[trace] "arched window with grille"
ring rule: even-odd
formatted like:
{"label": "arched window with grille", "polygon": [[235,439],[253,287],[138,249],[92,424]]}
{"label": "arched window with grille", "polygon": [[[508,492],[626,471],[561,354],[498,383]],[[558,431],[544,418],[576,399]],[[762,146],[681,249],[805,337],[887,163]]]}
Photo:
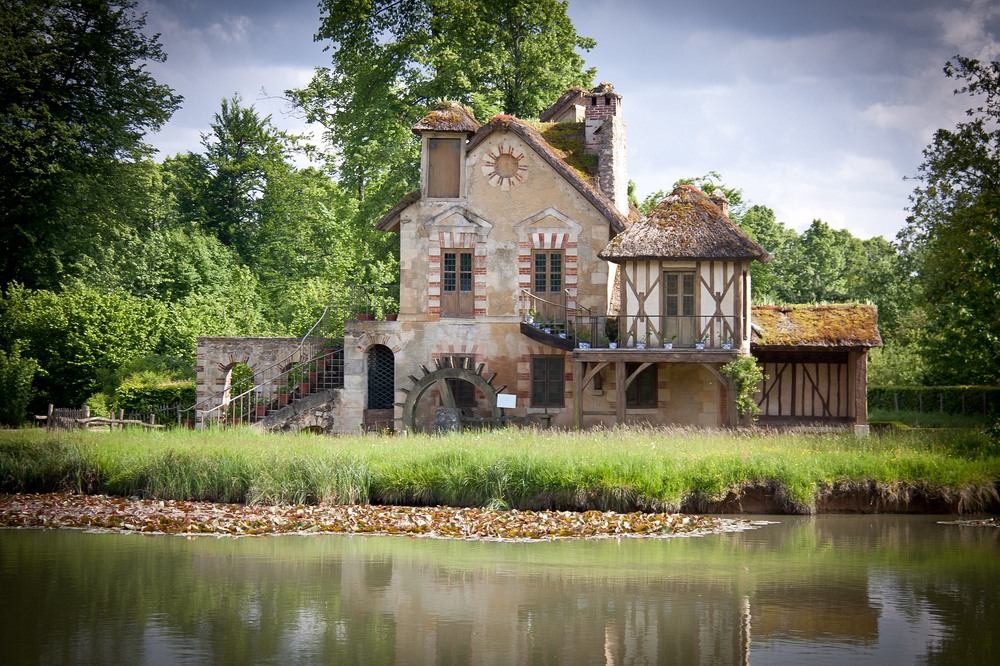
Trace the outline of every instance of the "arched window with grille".
{"label": "arched window with grille", "polygon": [[394,404],[394,355],[391,349],[383,345],[375,345],[368,351],[368,382],[367,409],[392,409]]}

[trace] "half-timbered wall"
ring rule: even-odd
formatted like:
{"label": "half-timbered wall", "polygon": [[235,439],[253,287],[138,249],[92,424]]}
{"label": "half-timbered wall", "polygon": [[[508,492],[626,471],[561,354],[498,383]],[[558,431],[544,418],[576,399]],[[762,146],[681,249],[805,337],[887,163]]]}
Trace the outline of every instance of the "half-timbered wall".
{"label": "half-timbered wall", "polygon": [[853,421],[855,416],[855,401],[853,393],[853,373],[848,352],[836,352],[809,354],[798,354],[791,352],[782,354],[777,353],[761,354],[758,360],[767,378],[757,399],[761,409],[760,419],[762,423],[777,423],[793,421]]}
{"label": "half-timbered wall", "polygon": [[[708,347],[719,347],[724,342],[731,342],[734,347],[749,353],[749,309],[750,277],[747,262],[702,261],[694,262],[650,260],[625,262],[621,268],[622,309],[622,339],[658,347],[678,334],[684,344],[685,338],[704,339]],[[694,306],[691,315],[691,330],[676,325],[677,317],[685,317],[689,313],[681,308],[668,313],[668,298],[673,298],[673,289],[668,289],[668,274],[678,274],[682,291],[684,275],[694,275]]]}

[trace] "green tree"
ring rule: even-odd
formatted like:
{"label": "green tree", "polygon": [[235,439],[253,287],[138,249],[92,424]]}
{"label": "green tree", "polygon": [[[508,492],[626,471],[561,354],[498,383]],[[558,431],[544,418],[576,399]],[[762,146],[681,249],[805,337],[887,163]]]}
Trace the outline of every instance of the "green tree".
{"label": "green tree", "polygon": [[966,121],[958,124],[954,130],[939,129],[924,152],[917,178],[919,182],[911,198],[911,214],[900,237],[915,260],[920,303],[925,308],[929,322],[927,344],[930,381],[953,383],[1000,383],[1000,357],[997,353],[1000,337],[1000,218],[1000,61],[985,63],[958,55],[944,67],[945,75],[960,82],[954,93],[976,98]]}
{"label": "green tree", "polygon": [[792,280],[790,267],[799,236],[795,231],[777,220],[774,211],[770,208],[760,205],[750,205],[737,221],[741,228],[773,256],[767,264],[755,263],[752,269],[752,297],[756,303],[773,302],[790,302],[790,291],[788,287]]}
{"label": "green tree", "polygon": [[0,125],[0,285],[17,280],[29,286],[42,285],[54,286],[98,234],[92,233],[93,216],[80,216],[81,211],[94,211],[128,188],[121,185],[118,163],[138,160],[151,151],[143,141],[145,132],[160,128],[182,101],[170,88],[157,83],[142,65],[146,62],[162,62],[166,58],[156,38],[144,36],[145,17],[137,14],[132,0],[0,0]]}
{"label": "green tree", "polygon": [[586,69],[577,49],[590,50],[596,42],[578,35],[566,13],[567,2],[556,0],[353,0],[349,2],[323,0],[318,40],[330,42],[331,66],[317,69],[309,86],[286,92],[310,120],[323,123],[333,156],[331,164],[341,183],[363,201],[376,199],[372,211],[382,211],[418,182],[418,146],[409,129],[439,98],[450,98],[469,105],[480,119],[502,112],[525,118],[535,117],[571,85],[591,85],[594,71]]}
{"label": "green tree", "polygon": [[25,354],[38,360],[41,372],[36,382],[40,399],[62,406],[78,406],[99,389],[101,374],[114,371],[136,358],[153,353],[159,348],[167,322],[167,306],[152,300],[137,298],[125,292],[105,293],[76,280],[59,291],[30,290],[15,284],[8,287],[0,304],[0,348],[12,350],[22,345]]}
{"label": "green tree", "polygon": [[0,350],[0,425],[16,427],[22,424],[26,420],[28,406],[33,396],[33,380],[38,369],[38,362],[34,359],[22,357],[18,345],[9,353]]}
{"label": "green tree", "polygon": [[289,159],[294,140],[274,126],[269,116],[261,118],[253,106],[243,106],[240,97],[222,100],[220,111],[215,114],[210,133],[203,134],[202,143],[205,149],[202,165],[208,176],[195,176],[196,181],[205,187],[202,197],[204,216],[202,227],[214,233],[224,245],[234,248],[246,264],[252,262],[263,223],[262,218],[261,201],[271,181],[284,176],[292,170]]}

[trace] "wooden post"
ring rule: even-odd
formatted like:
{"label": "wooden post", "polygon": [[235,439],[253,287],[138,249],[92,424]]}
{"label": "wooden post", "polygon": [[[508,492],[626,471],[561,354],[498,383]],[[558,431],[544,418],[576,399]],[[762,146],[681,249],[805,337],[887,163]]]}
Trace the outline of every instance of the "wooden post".
{"label": "wooden post", "polygon": [[854,387],[855,398],[854,421],[855,425],[866,425],[868,421],[867,388],[867,350],[862,350],[851,353],[855,356]]}
{"label": "wooden post", "polygon": [[50,403],[48,406],[46,424],[46,428],[50,429],[53,427],[54,409],[54,405]]}
{"label": "wooden post", "polygon": [[583,377],[586,365],[583,363],[574,359],[572,364],[573,380],[573,399],[574,429],[578,430],[582,429]]}
{"label": "wooden post", "polygon": [[618,425],[624,425],[626,417],[626,392],[625,388],[626,378],[626,367],[624,361],[620,360],[615,360],[616,391],[616,421]]}

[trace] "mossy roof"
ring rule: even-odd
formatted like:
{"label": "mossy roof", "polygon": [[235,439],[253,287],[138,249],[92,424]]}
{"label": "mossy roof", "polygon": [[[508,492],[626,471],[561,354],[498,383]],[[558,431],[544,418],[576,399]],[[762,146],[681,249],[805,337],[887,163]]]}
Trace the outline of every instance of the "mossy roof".
{"label": "mossy roof", "polygon": [[877,324],[877,309],[874,305],[858,304],[832,304],[828,305],[756,305],[752,307],[751,320],[753,324],[752,344],[757,348],[863,348],[880,347],[882,343]]}
{"label": "mossy roof", "polygon": [[[620,232],[628,227],[629,221],[600,190],[592,181],[592,176],[574,167],[571,163],[583,165],[587,159],[583,154],[583,140],[575,138],[578,123],[557,124],[553,127],[542,126],[553,139],[567,148],[579,146],[572,153],[556,148],[532,124],[507,115],[500,115],[493,118],[474,135],[468,145],[467,152],[471,152],[490,135],[495,132],[512,132],[531,148],[558,173],[580,192],[609,222],[615,232]],[[573,126],[560,129],[559,125]]]}
{"label": "mossy roof", "polygon": [[471,134],[476,132],[481,126],[469,109],[457,102],[439,102],[436,107],[411,128],[414,133],[419,134],[425,131],[460,132]]}
{"label": "mossy roof", "polygon": [[731,260],[754,259],[764,262],[770,261],[771,255],[738,227],[718,205],[699,189],[691,185],[681,185],[659,203],[644,220],[632,224],[628,230],[612,239],[598,255],[603,259],[618,263],[630,260],[659,259],[700,260]]}

